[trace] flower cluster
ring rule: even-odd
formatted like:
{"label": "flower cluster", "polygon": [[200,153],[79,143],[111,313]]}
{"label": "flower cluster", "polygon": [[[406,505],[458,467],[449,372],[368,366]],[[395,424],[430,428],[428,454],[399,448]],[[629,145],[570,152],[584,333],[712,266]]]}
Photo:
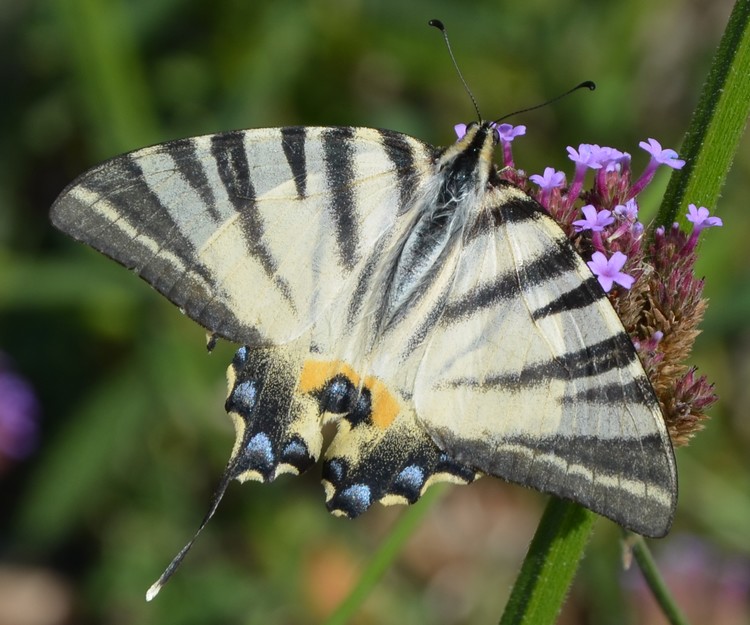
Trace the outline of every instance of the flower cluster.
{"label": "flower cluster", "polygon": [[[647,233],[639,218],[638,194],[650,183],[660,165],[680,170],[685,164],[672,149],[664,149],[654,138],[639,144],[651,157],[642,174],[633,181],[630,153],[589,143],[567,149],[570,158],[576,165],[569,184],[564,173],[547,166],[542,174],[528,175],[514,168],[510,145],[514,138],[525,133],[526,127],[498,128],[505,166],[500,175],[530,193],[562,227],[606,292],[631,337],[658,396],[672,441],[677,445],[685,444],[700,427],[707,408],[716,401],[712,385],[684,362],[689,356],[707,301],[702,297],[703,281],[693,275],[699,234],[707,228],[722,225],[721,219],[710,215],[708,209],[690,204],[686,219],[693,225],[690,233],[684,232],[676,222],[670,227],[658,227]],[[584,189],[587,171],[593,169],[593,186]]]}

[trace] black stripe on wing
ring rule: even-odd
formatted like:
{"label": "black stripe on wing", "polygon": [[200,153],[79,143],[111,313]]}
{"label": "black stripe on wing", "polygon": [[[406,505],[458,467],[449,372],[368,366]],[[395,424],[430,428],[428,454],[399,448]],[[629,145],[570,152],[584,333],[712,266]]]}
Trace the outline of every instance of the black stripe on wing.
{"label": "black stripe on wing", "polygon": [[277,275],[278,263],[265,239],[263,222],[258,210],[255,191],[251,178],[247,156],[244,131],[234,131],[211,136],[211,152],[216,162],[220,178],[232,205],[240,217],[240,221],[248,254],[259,262],[264,271],[282,294],[292,310],[296,309],[288,282]]}
{"label": "black stripe on wing", "polygon": [[562,240],[557,240],[539,256],[523,266],[524,278],[522,290],[518,274],[514,269],[496,277],[492,282],[483,284],[446,306],[443,316],[445,323],[453,323],[472,314],[496,306],[504,301],[521,296],[525,290],[553,280],[563,274],[579,267],[581,261],[574,249]]}
{"label": "black stripe on wing", "polygon": [[516,372],[488,376],[481,380],[474,378],[461,378],[448,383],[451,388],[466,385],[477,387],[490,388],[494,386],[511,389],[518,389],[548,385],[551,380],[571,380],[598,376],[610,371],[627,367],[638,358],[630,338],[624,331],[594,344],[575,351],[566,353],[548,361],[528,365]]}
{"label": "black stripe on wing", "polygon": [[[185,269],[193,271],[210,284],[212,280],[210,273],[194,262],[195,252],[191,241],[184,235],[167,208],[146,180],[142,167],[133,155],[126,155],[112,160],[88,174],[79,186],[84,189],[98,195],[101,200],[109,203],[118,215],[118,219],[110,223],[105,220],[93,228],[87,229],[82,223],[78,226],[82,236],[77,237],[136,272],[161,292],[172,299],[172,288],[182,274],[175,268],[166,271],[163,264],[153,261],[164,250],[179,259]],[[135,237],[125,234],[116,223],[121,220],[136,232]],[[143,245],[138,239],[142,236],[152,242],[152,246]],[[94,206],[92,218],[101,220]],[[78,217],[85,218],[81,212]]]}
{"label": "black stripe on wing", "polygon": [[652,405],[653,393],[647,380],[640,378],[635,378],[628,384],[613,383],[582,390],[571,396],[565,395],[561,400],[562,406],[575,406],[583,403],[590,404],[618,405],[625,404],[635,404]]}
{"label": "black stripe on wing", "polygon": [[216,209],[216,198],[211,184],[206,174],[205,161],[198,155],[196,140],[191,138],[172,141],[164,144],[158,148],[169,156],[174,162],[184,182],[190,186],[201,199],[214,223],[218,224],[221,220],[221,216]]}
{"label": "black stripe on wing", "polygon": [[297,126],[285,127],[281,129],[282,141],[282,148],[288,164],[293,175],[295,185],[299,199],[304,199],[307,195],[307,167],[305,150],[306,136],[306,131],[305,127]]}
{"label": "black stripe on wing", "polygon": [[606,294],[601,287],[598,281],[594,276],[590,276],[577,287],[561,294],[554,300],[548,304],[532,312],[532,319],[538,320],[557,313],[584,308],[602,299],[606,298]]}
{"label": "black stripe on wing", "polygon": [[326,129],[321,135],[327,183],[330,194],[330,203],[328,207],[333,217],[339,258],[346,270],[351,270],[358,260],[359,236],[357,216],[357,200],[353,186],[356,174],[354,166],[354,149],[352,143],[355,129],[347,127]]}
{"label": "black stripe on wing", "polygon": [[382,145],[388,158],[393,164],[396,170],[396,176],[400,197],[400,205],[398,213],[400,214],[409,209],[419,182],[419,174],[416,165],[416,156],[413,148],[406,137],[402,134],[386,130],[379,130]]}

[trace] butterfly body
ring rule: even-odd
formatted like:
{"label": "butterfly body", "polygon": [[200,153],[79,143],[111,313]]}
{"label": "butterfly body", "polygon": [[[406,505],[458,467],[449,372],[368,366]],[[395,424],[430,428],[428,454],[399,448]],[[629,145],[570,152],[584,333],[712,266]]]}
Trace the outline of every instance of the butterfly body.
{"label": "butterfly body", "polygon": [[676,474],[671,447],[656,398],[631,342],[604,292],[557,224],[536,201],[500,177],[492,159],[497,140],[492,123],[473,124],[456,144],[441,150],[396,132],[363,128],[287,128],[239,131],[171,142],[120,156],[87,172],[62,193],[51,211],[57,227],[132,269],[214,335],[243,345],[230,365],[227,407],[238,434],[224,479],[269,481],[281,474],[308,470],[323,452],[322,424],[335,420],[338,433],[325,451],[323,478],[330,510],[353,518],[375,503],[413,503],[435,481],[469,482],[481,474],[493,475],[575,500],[639,533],[658,537],[669,530],[676,500]]}

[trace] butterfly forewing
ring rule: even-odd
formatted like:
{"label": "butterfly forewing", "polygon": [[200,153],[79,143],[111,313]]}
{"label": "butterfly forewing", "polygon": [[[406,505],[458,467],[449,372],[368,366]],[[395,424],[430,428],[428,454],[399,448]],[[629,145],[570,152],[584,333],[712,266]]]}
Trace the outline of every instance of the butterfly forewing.
{"label": "butterfly forewing", "polygon": [[131,268],[210,332],[242,344],[279,344],[295,339],[334,306],[350,306],[361,272],[366,268],[379,239],[395,225],[426,178],[433,150],[420,142],[400,134],[369,129],[294,127],[230,132],[170,142],[114,158],[82,175],[59,197],[51,212],[55,226]]}
{"label": "butterfly forewing", "polygon": [[445,311],[430,336],[415,385],[414,402],[419,419],[441,447],[459,461],[469,461],[481,471],[573,499],[637,531],[654,537],[665,534],[671,522],[675,503],[676,475],[667,432],[655,397],[630,340],[606,296],[558,226],[543,211],[539,205],[517,189],[507,186],[488,193],[488,210],[495,216],[466,242]]}

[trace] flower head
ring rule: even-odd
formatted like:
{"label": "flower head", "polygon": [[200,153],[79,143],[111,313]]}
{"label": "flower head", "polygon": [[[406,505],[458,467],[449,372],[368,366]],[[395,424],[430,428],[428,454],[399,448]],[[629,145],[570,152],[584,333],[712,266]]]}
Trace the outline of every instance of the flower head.
{"label": "flower head", "polygon": [[[567,148],[569,157],[575,164],[575,171],[566,187],[564,174],[550,167],[541,174],[527,177],[521,170],[501,169],[500,177],[526,190],[530,182],[539,186],[534,195],[563,230],[577,251],[588,260],[587,264],[604,290],[637,349],[645,370],[657,392],[670,438],[675,445],[685,444],[702,426],[707,408],[716,401],[713,386],[686,363],[707,304],[702,296],[703,282],[694,272],[699,234],[703,229],[722,225],[721,220],[710,215],[706,208],[691,205],[686,218],[694,225],[691,233],[674,224],[654,228],[650,236],[644,236],[644,226],[639,220],[638,194],[652,179],[656,170],[662,165],[677,169],[685,165],[674,150],[663,149],[657,141],[651,139],[640,144],[651,156],[647,167],[635,183],[631,182],[630,154],[613,148],[589,143]],[[583,187],[589,169],[594,169],[593,185]],[[632,269],[632,275],[622,270],[626,265]]]}
{"label": "flower head", "polygon": [[626,289],[630,289],[635,280],[632,276],[621,271],[627,259],[626,255],[618,251],[613,254],[609,259],[601,252],[597,251],[592,255],[592,260],[587,262],[587,264],[598,280],[605,292],[609,292],[612,288],[614,283],[619,284]]}

